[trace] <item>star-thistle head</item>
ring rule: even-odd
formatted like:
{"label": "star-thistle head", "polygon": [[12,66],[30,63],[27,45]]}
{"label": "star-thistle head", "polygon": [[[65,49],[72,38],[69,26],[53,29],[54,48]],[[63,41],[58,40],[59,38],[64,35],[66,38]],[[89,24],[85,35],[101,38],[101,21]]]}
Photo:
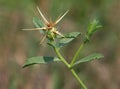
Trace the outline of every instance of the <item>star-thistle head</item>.
{"label": "star-thistle head", "polygon": [[[57,34],[58,35],[62,37],[64,37],[64,35],[63,35],[58,31],[57,30],[56,26],[63,18],[68,12],[70,10],[68,10],[54,22],[50,21],[47,20],[39,8],[38,6],[37,9],[42,19],[42,21],[44,25],[45,26],[38,28],[40,27],[36,28],[28,29],[22,29],[25,30],[43,30],[45,33],[45,37],[43,37],[43,38],[47,37],[49,39],[53,39],[54,40]],[[42,39],[42,40],[43,40],[44,39]]]}

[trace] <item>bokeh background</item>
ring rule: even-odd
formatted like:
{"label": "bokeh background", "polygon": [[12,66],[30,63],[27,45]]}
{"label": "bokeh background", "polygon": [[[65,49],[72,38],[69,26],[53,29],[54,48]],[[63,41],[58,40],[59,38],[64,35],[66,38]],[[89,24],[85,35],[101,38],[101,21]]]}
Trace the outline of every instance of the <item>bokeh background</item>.
{"label": "bokeh background", "polygon": [[[89,44],[84,47],[80,56],[83,57],[94,52],[98,52],[103,53],[105,57],[101,60],[97,60],[77,66],[75,69],[78,73],[81,78],[88,87],[88,89],[120,89],[120,31],[120,0],[0,0],[0,89],[82,89],[81,87],[66,67],[61,63],[53,63],[46,65],[37,65],[27,68],[23,69],[22,66],[27,58],[40,55],[50,55],[55,56],[55,55],[52,49],[46,45],[45,41],[40,47],[39,43],[42,36],[38,31],[23,31],[20,29],[27,28],[33,28],[34,26],[32,21],[33,17],[40,17],[35,6],[39,6],[42,11],[50,20],[50,17],[53,21],[62,13],[69,9],[70,11],[60,23],[59,28],[62,33],[67,33],[73,31],[79,31],[84,33],[86,30],[89,22],[94,18],[98,18],[100,22],[103,26],[92,38]],[[72,42],[68,45],[64,47],[62,53],[65,58],[70,62],[73,55],[79,45],[81,41],[81,38],[78,38]]]}

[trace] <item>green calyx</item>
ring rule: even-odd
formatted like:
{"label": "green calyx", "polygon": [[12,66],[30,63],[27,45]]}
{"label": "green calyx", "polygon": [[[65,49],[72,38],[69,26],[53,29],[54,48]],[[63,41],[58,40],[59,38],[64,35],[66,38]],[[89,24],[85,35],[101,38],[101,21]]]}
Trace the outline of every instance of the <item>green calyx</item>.
{"label": "green calyx", "polygon": [[47,29],[46,34],[48,39],[53,41],[56,37],[57,36],[56,33],[55,34],[53,30],[55,30],[55,28],[53,28],[48,30]]}

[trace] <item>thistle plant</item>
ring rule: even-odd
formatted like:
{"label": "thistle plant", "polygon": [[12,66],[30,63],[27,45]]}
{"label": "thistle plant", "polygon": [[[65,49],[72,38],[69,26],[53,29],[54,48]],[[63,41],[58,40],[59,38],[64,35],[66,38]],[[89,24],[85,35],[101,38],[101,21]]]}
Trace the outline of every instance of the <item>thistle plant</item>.
{"label": "thistle plant", "polygon": [[[80,78],[74,69],[77,66],[75,65],[79,65],[83,63],[91,61],[95,59],[98,59],[103,58],[103,55],[99,53],[94,53],[83,58],[79,59],[79,56],[85,44],[87,44],[90,40],[91,36],[98,30],[99,30],[98,28],[102,27],[99,23],[99,21],[95,20],[91,21],[85,34],[83,34],[80,32],[73,32],[65,34],[62,34],[62,33],[58,31],[57,25],[63,18],[68,12],[68,10],[54,22],[50,21],[47,20],[40,10],[38,6],[37,9],[42,19],[43,20],[41,20],[37,18],[33,18],[34,26],[35,24],[36,28],[28,29],[22,29],[25,30],[38,30],[41,34],[45,35],[44,36],[40,42],[41,43],[43,42],[46,37],[48,46],[51,46],[56,54],[56,57],[44,56],[40,56],[29,58],[28,58],[23,66],[23,68],[36,64],[47,64],[53,62],[64,62],[62,63],[66,65],[66,66],[71,72],[79,83],[83,89],[88,89],[81,79]],[[83,35],[84,39],[83,38],[82,42],[75,53],[74,54],[72,59],[71,57],[71,61],[69,64],[66,60],[61,54],[60,52],[61,48],[69,43],[81,35]]]}

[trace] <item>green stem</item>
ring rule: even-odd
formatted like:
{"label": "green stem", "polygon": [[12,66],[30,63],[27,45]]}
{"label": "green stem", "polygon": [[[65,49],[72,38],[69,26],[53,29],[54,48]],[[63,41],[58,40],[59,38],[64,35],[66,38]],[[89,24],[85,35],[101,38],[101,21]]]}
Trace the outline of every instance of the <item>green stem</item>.
{"label": "green stem", "polygon": [[83,49],[84,43],[82,43],[77,51],[74,56],[71,63],[69,64],[72,66],[76,60],[81,51],[82,47]]}
{"label": "green stem", "polygon": [[58,48],[54,47],[53,47],[56,53],[59,58],[70,70],[79,83],[83,88],[83,89],[87,89],[87,88],[83,82],[82,81],[77,74],[74,69],[70,69],[71,65],[64,59],[60,53]]}
{"label": "green stem", "polygon": [[54,47],[54,49],[57,55],[62,62],[69,68],[70,68],[70,64],[64,59],[60,53],[58,48]]}
{"label": "green stem", "polygon": [[78,81],[84,89],[87,89],[86,85],[84,84],[80,78],[76,73],[74,69],[71,69],[71,71],[74,76]]}

